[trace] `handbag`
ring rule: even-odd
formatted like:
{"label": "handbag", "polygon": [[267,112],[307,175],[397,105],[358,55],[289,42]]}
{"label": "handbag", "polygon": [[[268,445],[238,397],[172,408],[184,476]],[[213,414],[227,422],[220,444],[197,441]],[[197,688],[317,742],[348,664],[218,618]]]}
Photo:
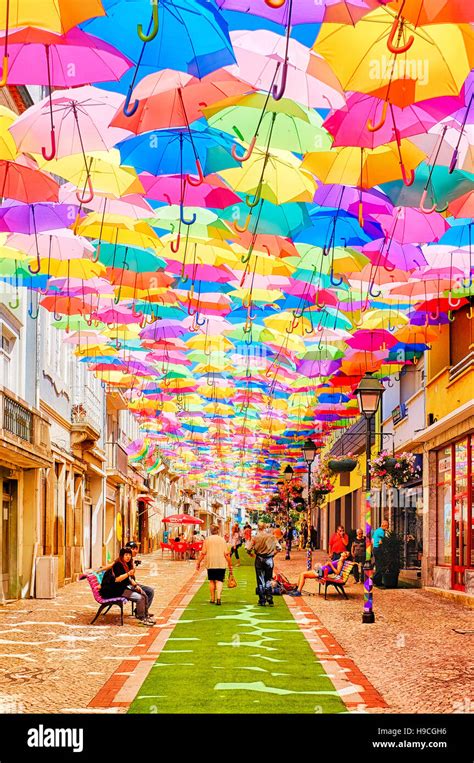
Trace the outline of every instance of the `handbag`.
{"label": "handbag", "polygon": [[230,572],[229,575],[227,587],[229,588],[233,588],[237,587],[237,582],[232,572]]}

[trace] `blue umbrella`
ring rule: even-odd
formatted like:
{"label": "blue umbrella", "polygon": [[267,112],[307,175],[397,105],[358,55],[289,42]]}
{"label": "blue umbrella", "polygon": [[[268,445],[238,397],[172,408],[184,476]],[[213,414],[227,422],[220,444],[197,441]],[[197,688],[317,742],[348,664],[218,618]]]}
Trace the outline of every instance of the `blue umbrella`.
{"label": "blue umbrella", "polygon": [[156,0],[152,3],[148,0],[104,0],[103,5],[108,15],[83,23],[82,28],[117,48],[137,65],[129,83],[129,90],[124,109],[131,116],[138,105],[130,105],[130,96],[136,81],[147,75],[166,68],[186,72],[200,78],[222,67],[236,63],[228,33],[227,25],[216,7],[206,0]]}
{"label": "blue umbrella", "polygon": [[310,212],[310,217],[313,224],[311,228],[306,229],[295,237],[295,243],[308,243],[325,248],[329,248],[337,246],[361,246],[376,238],[383,237],[382,229],[377,224],[368,222],[363,230],[359,224],[357,218],[341,210],[330,210],[317,208]]}
{"label": "blue umbrella", "polygon": [[[199,122],[195,122],[191,128],[176,128],[143,133],[120,142],[117,146],[120,152],[122,164],[133,167],[139,172],[148,172],[154,175],[167,175],[191,173],[197,173],[201,183],[204,175],[232,167],[241,165],[233,159],[231,152],[233,139],[219,131],[205,126]],[[200,184],[195,180],[191,180],[192,185]]]}
{"label": "blue umbrella", "polygon": [[464,220],[454,221],[451,228],[448,229],[438,241],[436,245],[447,245],[457,249],[467,247],[471,248],[474,238],[473,221]]}

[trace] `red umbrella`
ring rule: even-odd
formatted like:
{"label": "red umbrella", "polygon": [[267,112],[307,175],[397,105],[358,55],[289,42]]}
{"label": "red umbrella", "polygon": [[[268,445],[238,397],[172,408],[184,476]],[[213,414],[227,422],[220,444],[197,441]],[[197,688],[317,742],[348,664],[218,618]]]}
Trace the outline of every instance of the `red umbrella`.
{"label": "red umbrella", "polygon": [[187,514],[179,514],[175,515],[171,515],[163,519],[163,523],[180,524],[188,524],[192,525],[199,524],[204,524],[204,521],[200,519]]}

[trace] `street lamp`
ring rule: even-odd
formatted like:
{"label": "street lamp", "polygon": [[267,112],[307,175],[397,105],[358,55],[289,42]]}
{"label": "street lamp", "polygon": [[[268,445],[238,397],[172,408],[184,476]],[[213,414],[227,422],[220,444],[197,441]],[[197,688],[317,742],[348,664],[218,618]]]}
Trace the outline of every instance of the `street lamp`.
{"label": "street lamp", "polygon": [[304,458],[308,468],[308,500],[307,523],[308,528],[307,551],[307,569],[311,571],[312,563],[311,541],[310,528],[312,523],[311,518],[311,467],[314,461],[317,451],[317,447],[312,440],[308,438],[303,445],[302,449]]}
{"label": "street lamp", "polygon": [[294,471],[291,465],[287,465],[283,473],[283,478],[287,486],[287,531],[286,554],[285,559],[290,560],[291,539],[289,536],[290,514],[290,485],[292,478],[293,480]]}
{"label": "street lamp", "polygon": [[364,587],[364,606],[362,623],[373,623],[375,619],[373,608],[373,583],[372,546],[372,518],[370,461],[371,455],[371,422],[377,411],[385,388],[383,384],[370,373],[366,373],[355,391],[357,397],[360,413],[366,418],[366,561],[364,567],[365,574]]}

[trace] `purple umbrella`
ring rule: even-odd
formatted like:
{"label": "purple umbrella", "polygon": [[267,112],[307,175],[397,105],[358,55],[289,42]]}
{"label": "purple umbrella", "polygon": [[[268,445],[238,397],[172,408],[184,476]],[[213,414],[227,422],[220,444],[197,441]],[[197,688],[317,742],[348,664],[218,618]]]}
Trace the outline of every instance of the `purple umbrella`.
{"label": "purple umbrella", "polygon": [[320,23],[324,20],[332,20],[336,22],[354,24],[363,16],[371,10],[380,6],[385,1],[375,0],[307,0],[284,0],[217,0],[218,9],[242,12],[262,17],[281,25],[288,26],[289,22],[293,25]]}
{"label": "purple umbrella", "polygon": [[79,210],[79,206],[68,204],[40,203],[32,204],[15,203],[4,204],[0,209],[0,231],[30,234],[61,229],[70,227],[75,221]]}

